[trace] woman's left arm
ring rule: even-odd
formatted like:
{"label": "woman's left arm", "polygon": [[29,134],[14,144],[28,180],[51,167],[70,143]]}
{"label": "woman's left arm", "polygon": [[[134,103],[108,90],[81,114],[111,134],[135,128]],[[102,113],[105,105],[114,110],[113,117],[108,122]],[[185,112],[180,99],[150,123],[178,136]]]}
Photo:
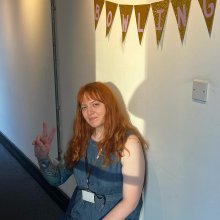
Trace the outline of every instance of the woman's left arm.
{"label": "woman's left arm", "polygon": [[122,220],[126,218],[136,207],[142,194],[143,187],[145,175],[145,158],[143,149],[138,139],[135,135],[130,135],[127,140],[125,146],[127,150],[124,150],[124,155],[121,159],[122,164],[123,186],[123,197],[121,201],[102,219],[104,220]]}

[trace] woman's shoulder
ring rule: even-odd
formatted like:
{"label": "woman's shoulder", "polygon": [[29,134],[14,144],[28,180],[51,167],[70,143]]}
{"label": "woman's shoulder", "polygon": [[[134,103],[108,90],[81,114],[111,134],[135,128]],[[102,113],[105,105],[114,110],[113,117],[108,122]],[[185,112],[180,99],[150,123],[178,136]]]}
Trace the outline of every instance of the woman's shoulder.
{"label": "woman's shoulder", "polygon": [[126,137],[125,146],[126,148],[126,145],[138,143],[143,149],[148,149],[149,144],[142,136],[137,129],[131,130],[133,129],[129,130],[126,133]]}
{"label": "woman's shoulder", "polygon": [[136,158],[137,159],[143,156],[143,146],[142,146],[140,141],[137,136],[138,135],[132,134],[130,134],[127,138],[126,142],[125,143],[125,147],[123,153],[123,157],[121,159],[123,165],[125,161],[132,161],[131,157],[132,158]]}
{"label": "woman's shoulder", "polygon": [[127,137],[125,145],[132,143],[140,143],[140,141],[136,134],[132,133],[131,132],[128,136],[127,134]]}
{"label": "woman's shoulder", "polygon": [[133,134],[130,134],[127,138],[125,144],[125,149],[124,151],[125,155],[129,155],[130,153],[134,153],[141,150],[139,149],[142,149],[142,146],[140,141],[137,135]]}

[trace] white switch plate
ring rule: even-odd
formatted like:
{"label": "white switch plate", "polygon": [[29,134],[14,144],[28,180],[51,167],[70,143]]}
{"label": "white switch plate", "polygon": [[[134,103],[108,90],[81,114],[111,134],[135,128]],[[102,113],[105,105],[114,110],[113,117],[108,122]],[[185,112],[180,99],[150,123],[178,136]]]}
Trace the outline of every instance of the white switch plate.
{"label": "white switch plate", "polygon": [[195,79],[193,82],[192,99],[196,101],[202,102],[206,102],[207,101],[208,85],[208,81],[201,80]]}

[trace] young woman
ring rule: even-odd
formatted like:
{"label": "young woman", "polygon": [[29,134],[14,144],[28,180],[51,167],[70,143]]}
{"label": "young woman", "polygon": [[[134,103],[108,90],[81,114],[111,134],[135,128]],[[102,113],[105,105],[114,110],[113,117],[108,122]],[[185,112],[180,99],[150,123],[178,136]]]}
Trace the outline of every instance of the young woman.
{"label": "young woman", "polygon": [[130,220],[138,220],[142,204],[142,192],[145,176],[145,160],[144,151],[147,147],[147,144],[136,128],[131,124],[127,116],[124,114],[111,90],[104,83],[98,82],[93,82],[83,86],[78,93],[76,114],[73,126],[73,134],[69,144],[64,158],[65,162],[58,165],[54,165],[48,156],[53,138],[55,133],[55,128],[48,134],[47,124],[43,123],[43,133],[37,136],[33,143],[35,147],[35,154],[38,159],[40,168],[42,173],[49,183],[55,186],[62,185],[73,173],[75,178],[77,185],[69,204],[67,211],[62,219],[67,220],[121,220],[125,219]]}

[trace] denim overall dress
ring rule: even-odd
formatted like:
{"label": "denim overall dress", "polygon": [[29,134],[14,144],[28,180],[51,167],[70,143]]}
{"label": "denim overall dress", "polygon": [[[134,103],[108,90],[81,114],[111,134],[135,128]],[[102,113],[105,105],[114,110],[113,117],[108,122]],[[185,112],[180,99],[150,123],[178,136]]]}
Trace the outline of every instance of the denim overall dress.
{"label": "denim overall dress", "polygon": [[[76,188],[71,199],[66,213],[62,220],[101,220],[122,198],[122,187],[123,181],[122,170],[122,166],[120,161],[113,162],[108,167],[103,167],[102,160],[102,154],[97,160],[98,150],[97,152],[96,141],[90,140],[88,145],[87,152],[87,157],[82,157],[80,161],[74,166],[73,171],[74,176],[77,184]],[[136,209],[125,219],[128,220],[138,220],[140,213],[142,205],[142,199],[141,197]],[[94,192],[94,202],[85,201],[82,197],[82,191],[88,189],[88,184],[89,186],[89,191]],[[89,184],[86,182],[89,177]],[[90,172],[88,176],[88,174],[88,167]]]}

